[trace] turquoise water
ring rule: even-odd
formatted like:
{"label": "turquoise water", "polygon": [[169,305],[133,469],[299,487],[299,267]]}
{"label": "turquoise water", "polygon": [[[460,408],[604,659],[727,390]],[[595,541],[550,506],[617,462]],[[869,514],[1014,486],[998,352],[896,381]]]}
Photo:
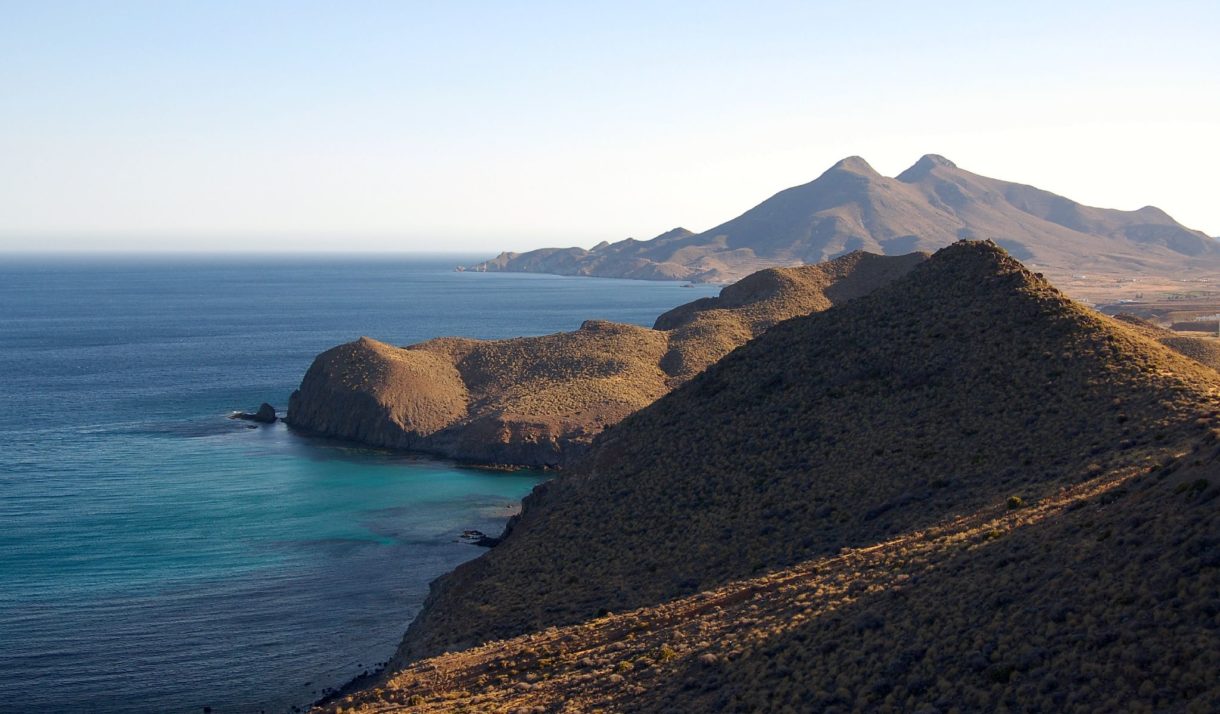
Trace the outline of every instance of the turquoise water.
{"label": "turquoise water", "polygon": [[224,416],[267,400],[281,409],[315,353],[363,334],[402,344],[445,334],[492,338],[575,329],[587,317],[648,324],[662,310],[715,291],[666,283],[451,272],[462,257],[435,259],[9,260],[0,262],[0,711],[36,711],[237,712],[290,710],[388,658],[427,593],[427,582],[482,551],[456,540],[467,527],[495,533],[540,475],[483,471],[295,435],[281,424],[254,428]]}

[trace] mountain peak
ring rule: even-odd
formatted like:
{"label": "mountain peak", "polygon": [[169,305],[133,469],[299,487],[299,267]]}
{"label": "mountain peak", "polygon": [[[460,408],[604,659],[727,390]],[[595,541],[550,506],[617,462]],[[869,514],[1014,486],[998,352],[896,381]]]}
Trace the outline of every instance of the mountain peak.
{"label": "mountain peak", "polygon": [[1047,289],[1056,292],[1050,285],[1027,269],[992,240],[959,240],[939,250],[922,266],[926,274],[925,279],[934,280],[947,284],[962,282],[977,286],[998,278],[1010,279],[1034,289]]}
{"label": "mountain peak", "polygon": [[952,168],[957,168],[956,164],[942,155],[934,154],[924,154],[917,163],[916,165],[926,163],[937,166],[942,166]]}
{"label": "mountain peak", "polygon": [[925,154],[913,165],[898,176],[898,180],[906,182],[913,182],[925,176],[937,167],[953,168],[957,168],[956,164],[942,155],[934,154]]}
{"label": "mountain peak", "polygon": [[878,172],[864,159],[859,156],[850,156],[839,161],[831,167],[831,171],[837,170],[866,175],[875,176],[879,176]]}
{"label": "mountain peak", "polygon": [[1212,270],[1220,263],[1220,243],[1182,226],[1156,208],[1122,211],[1089,207],[1032,186],[982,176],[959,168],[943,155],[927,154],[896,177],[882,176],[860,156],[845,157],[806,183],[781,190],[742,214],[693,236],[677,230],[649,241],[622,242],[591,255],[549,248],[474,265],[473,270],[503,270],[634,278],[732,282],[762,267],[816,262],[861,249],[893,255],[919,250],[930,251],[966,237],[996,237],[1019,259],[1038,263],[1053,273],[1106,272],[1120,274],[1151,271],[1167,275],[1181,271]]}

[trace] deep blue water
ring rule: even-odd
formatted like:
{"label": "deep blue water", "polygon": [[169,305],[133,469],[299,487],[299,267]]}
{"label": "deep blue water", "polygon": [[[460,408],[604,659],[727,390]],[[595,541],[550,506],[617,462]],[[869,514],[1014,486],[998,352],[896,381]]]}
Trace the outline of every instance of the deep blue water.
{"label": "deep blue water", "polygon": [[324,687],[335,686],[389,657],[435,577],[482,552],[455,539],[467,527],[495,533],[540,475],[483,471],[297,436],[281,425],[253,428],[224,416],[268,401],[281,409],[316,353],[364,334],[400,345],[447,334],[492,338],[572,330],[589,317],[648,324],[663,310],[715,291],[670,283],[451,272],[465,257],[355,259],[147,259],[69,260],[0,258],[0,711],[199,712],[283,711],[312,701]]}

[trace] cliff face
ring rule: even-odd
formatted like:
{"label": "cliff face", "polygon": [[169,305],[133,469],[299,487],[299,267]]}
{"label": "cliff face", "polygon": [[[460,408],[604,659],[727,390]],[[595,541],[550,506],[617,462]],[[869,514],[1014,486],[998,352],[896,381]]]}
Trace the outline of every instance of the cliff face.
{"label": "cliff face", "polygon": [[660,317],[655,329],[590,320],[577,331],[544,336],[494,341],[442,338],[400,349],[365,337],[330,350],[318,356],[290,400],[287,420],[294,428],[380,447],[406,449],[469,462],[538,467],[562,467],[584,453],[597,434],[676,387],[775,323],[860,296],[904,274],[926,257],[919,254],[891,258],[858,253],[820,265],[768,270],[723,290],[719,298],[696,301]]}
{"label": "cliff face", "polygon": [[1149,270],[1220,269],[1220,241],[1184,227],[1155,207],[1126,211],[1090,207],[1030,186],[984,177],[962,169],[941,156],[927,155],[897,177],[884,177],[858,156],[843,159],[810,183],[782,191],[743,214],[700,234],[679,228],[647,241],[627,240],[592,248],[544,249],[522,253],[507,253],[469,269],[728,282],[766,267],[814,263],[857,250],[893,255],[935,250],[963,238],[994,239],[1018,258],[1055,273]]}
{"label": "cliff face", "polygon": [[1044,499],[1102,473],[1142,469],[1178,452],[1217,414],[1220,375],[1122,324],[1074,304],[992,244],[961,243],[948,247],[890,284],[840,306],[779,324],[597,439],[587,459],[527,499],[523,513],[499,547],[439,580],[425,609],[411,625],[395,664],[485,642],[654,604],[852,548],[868,547],[967,514]]}

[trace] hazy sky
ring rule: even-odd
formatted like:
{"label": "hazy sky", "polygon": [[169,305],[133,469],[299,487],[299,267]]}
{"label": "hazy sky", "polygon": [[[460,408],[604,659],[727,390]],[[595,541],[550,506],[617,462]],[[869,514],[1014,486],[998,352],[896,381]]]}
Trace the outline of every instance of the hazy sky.
{"label": "hazy sky", "polygon": [[839,158],[859,153],[885,175],[894,175],[925,153],[941,153],[977,173],[1036,185],[1090,204],[1129,209],[1154,203],[1191,227],[1220,235],[1220,3],[1214,2],[739,2],[257,2],[0,0],[0,250],[501,250],[648,237],[678,225],[701,231],[736,215],[781,189],[811,180]]}

